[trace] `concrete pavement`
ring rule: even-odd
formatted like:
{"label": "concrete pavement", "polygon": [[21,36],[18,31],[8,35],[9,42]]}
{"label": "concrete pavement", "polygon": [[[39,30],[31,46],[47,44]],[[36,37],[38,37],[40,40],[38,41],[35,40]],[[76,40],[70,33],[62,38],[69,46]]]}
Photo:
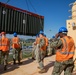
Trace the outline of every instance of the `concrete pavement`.
{"label": "concrete pavement", "polygon": [[[21,60],[23,61],[23,64],[21,65],[15,64],[17,65],[13,65],[12,62],[9,64],[8,69],[7,71],[3,71],[3,66],[0,66],[0,75],[51,75],[53,68],[53,67],[55,60],[55,55],[47,57],[44,59],[45,70],[46,68],[46,73],[40,74],[38,73],[39,69],[37,68],[38,64],[36,61],[37,60],[33,60],[29,58],[30,59],[25,59]],[[65,75],[63,73],[60,75]],[[72,75],[76,75],[76,71],[75,74]]]}

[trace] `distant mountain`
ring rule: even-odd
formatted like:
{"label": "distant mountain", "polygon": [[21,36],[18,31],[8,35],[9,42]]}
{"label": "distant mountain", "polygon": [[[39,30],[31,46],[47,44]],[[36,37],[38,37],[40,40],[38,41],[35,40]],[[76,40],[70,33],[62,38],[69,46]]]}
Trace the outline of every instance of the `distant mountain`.
{"label": "distant mountain", "polygon": [[[33,36],[29,36],[23,35],[19,35],[17,36],[21,39],[27,40],[25,39],[35,39],[37,37]],[[13,38],[13,34],[7,34],[5,35],[9,38]]]}
{"label": "distant mountain", "polygon": [[25,40],[25,42],[34,42],[36,40],[34,39],[29,39]]}

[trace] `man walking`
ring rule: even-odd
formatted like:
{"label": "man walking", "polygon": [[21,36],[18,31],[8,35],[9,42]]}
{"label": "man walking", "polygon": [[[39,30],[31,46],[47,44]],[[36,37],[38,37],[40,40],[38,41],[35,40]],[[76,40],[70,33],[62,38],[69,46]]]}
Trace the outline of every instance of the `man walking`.
{"label": "man walking", "polygon": [[[72,37],[68,36],[67,35],[68,30],[64,27],[61,27],[59,30],[58,34],[56,34],[55,39],[56,40],[53,40],[52,44],[51,42],[51,47],[54,48],[58,49],[56,51],[56,60],[54,65],[54,69],[53,70],[52,75],[60,75],[64,69],[64,75],[72,75],[74,65],[73,58],[75,49],[75,45],[73,40]],[[58,39],[56,38],[60,37],[60,39]]]}
{"label": "man walking", "polygon": [[12,42],[13,54],[13,62],[14,60],[13,64],[16,64],[16,53],[18,56],[18,64],[22,64],[21,61],[21,50],[23,50],[19,47],[22,47],[20,45],[20,41],[19,36],[18,38],[16,31],[13,35],[15,36],[12,38]]}
{"label": "man walking", "polygon": [[9,51],[10,47],[10,42],[8,38],[6,36],[6,32],[1,32],[2,36],[1,41],[1,45],[2,55],[4,66],[4,70],[8,69],[7,68],[8,60]]}
{"label": "man walking", "polygon": [[39,73],[43,73],[46,72],[44,68],[44,61],[43,63],[44,60],[46,47],[46,39],[44,38],[43,31],[40,31],[39,36],[39,40],[37,44],[36,51],[36,59],[39,65],[38,69],[39,68],[40,69]]}
{"label": "man walking", "polygon": [[37,43],[38,41],[39,35],[37,33],[35,42],[33,42],[32,47],[33,47],[32,52],[32,59],[36,59],[36,55],[35,55]]}
{"label": "man walking", "polygon": [[49,40],[48,52],[48,55],[52,55],[55,54],[56,51],[55,48],[52,48],[50,47],[51,41],[52,43],[55,38],[55,36],[51,36],[53,37]]}

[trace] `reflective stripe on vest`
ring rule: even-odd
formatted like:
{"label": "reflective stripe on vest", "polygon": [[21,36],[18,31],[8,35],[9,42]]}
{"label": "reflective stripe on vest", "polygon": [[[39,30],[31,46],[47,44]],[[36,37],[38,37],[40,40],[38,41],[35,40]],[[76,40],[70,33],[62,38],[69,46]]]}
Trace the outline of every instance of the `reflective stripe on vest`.
{"label": "reflective stripe on vest", "polygon": [[62,54],[74,54],[74,52],[59,52]]}
{"label": "reflective stripe on vest", "polygon": [[13,44],[18,44],[18,42],[13,42]]}
{"label": "reflective stripe on vest", "polygon": [[65,43],[66,49],[65,47],[65,52],[60,51],[62,50],[61,48],[59,52],[62,54],[66,55],[67,53],[67,55],[70,54],[74,54],[74,52],[68,52],[68,45],[65,38],[63,38],[63,39]]}
{"label": "reflective stripe on vest", "polygon": [[9,46],[7,44],[3,44],[0,46]]}

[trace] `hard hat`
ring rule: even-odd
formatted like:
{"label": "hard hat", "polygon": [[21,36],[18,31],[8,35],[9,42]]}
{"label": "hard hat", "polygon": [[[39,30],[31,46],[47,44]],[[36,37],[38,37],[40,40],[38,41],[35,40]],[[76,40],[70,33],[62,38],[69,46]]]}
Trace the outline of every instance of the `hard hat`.
{"label": "hard hat", "polygon": [[40,34],[44,34],[44,33],[41,29],[39,33]]}
{"label": "hard hat", "polygon": [[17,35],[17,33],[15,31],[13,35],[16,37]]}
{"label": "hard hat", "polygon": [[52,36],[52,38],[55,38],[55,36]]}
{"label": "hard hat", "polygon": [[39,37],[39,34],[37,34],[36,37]]}
{"label": "hard hat", "polygon": [[67,28],[63,27],[60,28],[58,33],[68,32]]}
{"label": "hard hat", "polygon": [[46,37],[46,34],[43,35]]}
{"label": "hard hat", "polygon": [[1,32],[1,35],[5,35],[7,33],[5,32]]}

